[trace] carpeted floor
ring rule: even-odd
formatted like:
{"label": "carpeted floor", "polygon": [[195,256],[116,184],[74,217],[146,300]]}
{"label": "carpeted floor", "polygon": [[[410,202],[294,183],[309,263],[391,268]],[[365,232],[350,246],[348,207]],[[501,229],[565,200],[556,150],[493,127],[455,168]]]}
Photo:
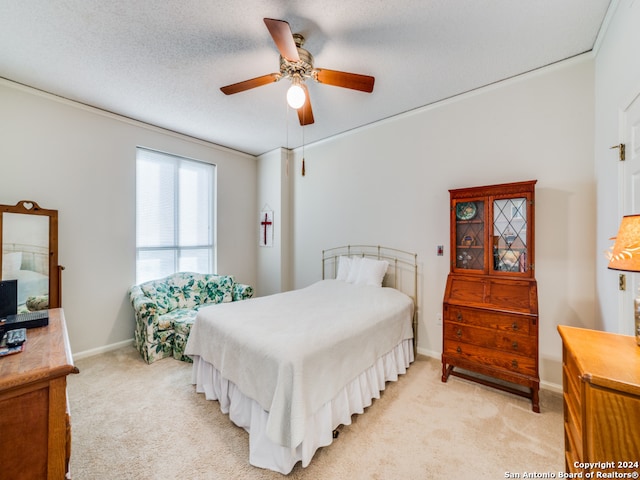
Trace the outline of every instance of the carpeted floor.
{"label": "carpeted floor", "polygon": [[147,480],[183,479],[381,479],[502,479],[511,474],[558,472],[564,469],[563,443],[562,396],[556,393],[541,391],[541,414],[532,413],[528,400],[453,377],[444,385],[440,380],[440,361],[420,356],[397,382],[389,384],[363,415],[354,415],[352,425],[340,427],[339,437],[329,446],[319,450],[307,469],[297,465],[288,477],[251,466],[248,462],[248,434],[231,423],[227,416],[221,413],[217,402],[205,400],[190,383],[191,365],[170,358],[146,365],[132,346],[77,361],[80,374],[67,377],[72,423],[71,473],[74,480],[126,479]]}

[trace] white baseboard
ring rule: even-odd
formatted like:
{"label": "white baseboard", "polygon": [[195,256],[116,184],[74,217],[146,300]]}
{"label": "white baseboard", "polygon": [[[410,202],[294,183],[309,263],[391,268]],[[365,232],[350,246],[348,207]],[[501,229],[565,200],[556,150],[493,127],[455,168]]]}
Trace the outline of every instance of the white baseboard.
{"label": "white baseboard", "polygon": [[73,354],[74,361],[75,360],[91,357],[103,353],[119,349],[124,347],[133,345],[133,339],[120,342],[88,350],[80,352],[74,353]]}
{"label": "white baseboard", "polygon": [[421,355],[424,355],[432,358],[441,359],[441,353],[439,352],[428,350],[423,349],[418,347],[417,349],[417,353]]}
{"label": "white baseboard", "polygon": [[546,390],[561,394],[563,393],[562,385],[561,385],[554,383],[544,381],[540,381],[540,388]]}
{"label": "white baseboard", "polygon": [[[562,385],[544,381],[540,381],[540,388],[546,390],[562,394],[563,392]],[[427,356],[436,359],[441,360],[441,353],[439,352],[418,348],[417,351],[418,354]]]}

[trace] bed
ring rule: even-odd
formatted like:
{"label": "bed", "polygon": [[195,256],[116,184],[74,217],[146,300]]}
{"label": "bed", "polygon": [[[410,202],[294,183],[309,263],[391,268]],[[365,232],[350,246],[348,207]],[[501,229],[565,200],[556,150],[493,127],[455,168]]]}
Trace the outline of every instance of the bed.
{"label": "bed", "polygon": [[384,247],[359,245],[333,248],[322,252],[322,279],[306,288],[237,302],[215,305],[199,310],[184,352],[194,360],[192,378],[197,393],[203,393],[207,399],[219,401],[221,410],[236,424],[249,432],[249,464],[288,475],[299,460],[306,468],[318,448],[332,443],[334,431],[340,424],[351,424],[351,415],[363,412],[384,389],[387,381],[394,381],[405,372],[414,358],[417,294],[417,255]]}

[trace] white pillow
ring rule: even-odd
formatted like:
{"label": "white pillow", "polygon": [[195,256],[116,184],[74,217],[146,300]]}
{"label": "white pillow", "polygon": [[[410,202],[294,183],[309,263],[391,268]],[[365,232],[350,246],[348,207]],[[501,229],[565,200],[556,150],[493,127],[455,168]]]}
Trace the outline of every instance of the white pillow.
{"label": "white pillow", "polygon": [[346,282],[351,283],[355,283],[358,278],[361,262],[362,264],[363,257],[356,257],[358,256],[350,258],[350,263],[349,272],[347,277]]}
{"label": "white pillow", "polygon": [[375,260],[368,258],[363,258],[361,262],[357,278],[355,282],[358,285],[367,285],[381,287],[385,275],[389,264],[387,261]]}
{"label": "white pillow", "polygon": [[22,252],[18,252],[6,253],[3,256],[2,270],[3,276],[11,272],[16,272],[21,269],[22,257]]}
{"label": "white pillow", "polygon": [[336,277],[336,280],[345,281],[347,280],[349,273],[351,262],[351,258],[344,256],[340,256],[339,259],[338,269]]}

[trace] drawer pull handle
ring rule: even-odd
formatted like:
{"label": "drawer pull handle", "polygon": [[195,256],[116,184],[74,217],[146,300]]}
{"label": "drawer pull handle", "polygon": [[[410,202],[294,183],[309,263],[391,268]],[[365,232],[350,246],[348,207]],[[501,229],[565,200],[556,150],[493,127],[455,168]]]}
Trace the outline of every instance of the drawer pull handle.
{"label": "drawer pull handle", "polygon": [[456,317],[458,321],[462,321],[463,317],[461,313],[459,312],[458,312]]}
{"label": "drawer pull handle", "polygon": [[459,337],[461,337],[462,333],[461,329],[458,329],[456,332],[456,336]]}
{"label": "drawer pull handle", "polygon": [[461,353],[461,351],[462,351],[460,346],[458,346],[456,350],[458,352],[456,353]]}
{"label": "drawer pull handle", "polygon": [[518,363],[517,360],[512,360],[512,362],[511,363],[513,368],[517,368],[518,367]]}
{"label": "drawer pull handle", "polygon": [[514,341],[512,344],[513,349],[517,350],[518,348],[518,343]]}
{"label": "drawer pull handle", "polygon": [[518,324],[516,323],[518,322],[514,322],[512,325],[512,329],[517,331],[519,328]]}

